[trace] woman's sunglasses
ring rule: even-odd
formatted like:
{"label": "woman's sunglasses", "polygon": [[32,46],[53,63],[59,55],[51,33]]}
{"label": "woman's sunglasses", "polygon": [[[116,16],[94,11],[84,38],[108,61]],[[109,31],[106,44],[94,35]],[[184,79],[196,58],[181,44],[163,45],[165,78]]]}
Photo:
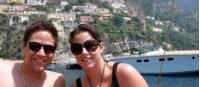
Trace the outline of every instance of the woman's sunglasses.
{"label": "woman's sunglasses", "polygon": [[35,52],[38,52],[41,48],[42,46],[43,48],[45,53],[47,54],[54,53],[56,49],[56,47],[52,45],[44,45],[37,42],[29,42],[29,49]]}
{"label": "woman's sunglasses", "polygon": [[89,52],[93,52],[94,51],[98,48],[99,42],[98,42],[95,40],[87,40],[89,41],[85,41],[83,44],[73,43],[71,45],[71,52],[75,55],[80,55],[78,54],[82,53],[83,47]]}

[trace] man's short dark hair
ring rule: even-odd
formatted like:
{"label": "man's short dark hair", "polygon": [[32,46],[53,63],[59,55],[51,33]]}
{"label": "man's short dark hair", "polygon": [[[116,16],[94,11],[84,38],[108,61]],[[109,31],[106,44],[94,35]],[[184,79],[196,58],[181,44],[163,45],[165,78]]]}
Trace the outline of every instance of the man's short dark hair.
{"label": "man's short dark hair", "polygon": [[57,48],[58,38],[58,32],[56,28],[54,26],[50,21],[44,20],[38,19],[40,20],[36,20],[30,23],[27,27],[24,33],[24,35],[23,40],[25,44],[26,45],[30,38],[33,33],[39,31],[46,31],[50,33],[54,39],[56,41],[54,43]]}

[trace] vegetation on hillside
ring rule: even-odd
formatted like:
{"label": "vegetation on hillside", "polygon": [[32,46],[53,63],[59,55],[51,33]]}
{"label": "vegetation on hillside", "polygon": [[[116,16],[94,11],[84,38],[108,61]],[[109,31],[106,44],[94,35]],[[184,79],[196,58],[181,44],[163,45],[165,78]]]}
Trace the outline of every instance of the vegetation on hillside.
{"label": "vegetation on hillside", "polygon": [[[171,2],[171,0],[167,1],[169,0],[137,0],[133,1],[131,0],[127,0],[128,3],[136,3],[140,5],[146,16],[147,15],[155,17],[156,20],[164,21],[168,21],[172,24],[166,25],[167,26],[161,28],[166,31],[162,33],[158,36],[162,36],[160,37],[156,37],[159,38],[160,42],[167,42],[173,45],[173,47],[180,50],[193,49],[198,49],[199,47],[199,37],[198,39],[199,33],[199,8],[193,8],[190,10],[185,10],[184,6],[182,5],[181,7],[177,5],[177,2]],[[180,28],[181,30],[182,31],[176,32],[174,31],[173,26],[176,26]],[[181,0],[183,4],[184,3],[187,4],[188,1],[182,0]],[[150,27],[154,26],[150,23]],[[165,39],[163,38],[162,37],[165,37]],[[191,6],[194,7],[196,6]],[[146,22],[149,23],[148,21]],[[185,7],[187,7],[186,5]]]}
{"label": "vegetation on hillside", "polygon": [[[103,21],[99,20],[100,15],[96,14],[95,15],[91,15],[94,19],[94,24],[100,33],[106,44],[108,52],[112,52],[114,50],[112,46],[114,42],[122,42],[126,38],[130,41],[136,41],[151,42],[157,45],[161,45],[166,50],[184,50],[199,49],[199,27],[198,29],[199,21],[199,17],[198,8],[188,12],[182,11],[180,8],[168,9],[172,7],[164,8],[161,6],[166,6],[167,0],[162,0],[159,3],[154,0],[134,0],[136,1],[128,0],[124,0],[128,3],[135,3],[140,6],[141,12],[142,10],[145,16],[142,17],[138,16],[131,17],[131,19],[132,20],[124,20],[123,16],[124,17],[130,17],[128,14],[122,12],[122,13],[113,14],[113,15],[109,20]],[[0,57],[6,58],[13,57],[22,58],[23,54],[22,56],[19,45],[22,41],[22,37],[23,29],[18,28],[16,25],[8,26],[10,17],[4,14],[0,14],[0,38],[2,38],[0,41]],[[94,0],[68,0],[70,5],[66,5],[64,11],[68,12],[72,9],[72,5],[82,5],[87,2],[94,3]],[[53,6],[50,5],[46,6],[40,6],[35,9],[40,11],[53,12],[54,10]],[[40,18],[47,18],[43,15],[30,15],[29,18],[31,21]],[[102,7],[112,10],[108,3],[101,3]],[[153,31],[154,26],[162,29],[162,32],[157,32]],[[160,21],[164,23],[164,25],[155,25],[155,21]],[[151,20],[144,18],[147,16],[155,17],[155,20]],[[171,48],[165,48],[166,43],[171,45]],[[79,22],[80,15],[77,15],[77,22]],[[177,32],[173,27],[178,27],[179,29]],[[83,15],[89,15],[87,14],[80,14]],[[165,10],[161,12],[160,10]]]}

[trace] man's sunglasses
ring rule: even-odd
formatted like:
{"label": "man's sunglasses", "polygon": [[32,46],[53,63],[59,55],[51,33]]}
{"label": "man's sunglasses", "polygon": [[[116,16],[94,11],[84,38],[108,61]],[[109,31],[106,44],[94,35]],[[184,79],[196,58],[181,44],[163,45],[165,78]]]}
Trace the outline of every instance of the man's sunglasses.
{"label": "man's sunglasses", "polygon": [[82,53],[83,47],[89,52],[93,52],[94,51],[98,48],[99,42],[98,42],[95,40],[87,40],[89,41],[85,41],[83,44],[73,43],[71,45],[71,52],[75,55],[80,55],[78,54]]}
{"label": "man's sunglasses", "polygon": [[46,54],[54,53],[56,49],[56,47],[52,45],[44,45],[37,42],[29,42],[29,49],[35,52],[38,52],[41,48],[42,46],[44,51]]}

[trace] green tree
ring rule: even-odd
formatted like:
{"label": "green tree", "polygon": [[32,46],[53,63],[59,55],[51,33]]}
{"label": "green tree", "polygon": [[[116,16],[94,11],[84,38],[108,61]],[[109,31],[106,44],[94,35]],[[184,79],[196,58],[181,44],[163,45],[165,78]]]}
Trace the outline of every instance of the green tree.
{"label": "green tree", "polygon": [[112,10],[112,8],[109,4],[108,2],[103,2],[103,8],[108,8],[106,9]]}
{"label": "green tree", "polygon": [[14,58],[12,57],[16,58],[16,56],[19,60],[22,56],[20,48],[20,44],[22,43],[22,37],[21,33],[22,35],[24,31],[23,29],[18,29],[18,28],[14,26],[10,26],[7,30],[1,32],[6,33],[6,36],[5,36],[3,41],[2,50],[0,50],[0,57],[7,58]]}
{"label": "green tree", "polygon": [[77,3],[81,4],[79,5],[84,5],[86,2],[86,0],[77,0]]}
{"label": "green tree", "polygon": [[43,11],[47,12],[48,10],[48,6],[44,6],[38,5],[37,6],[33,6],[35,7],[37,11]]}
{"label": "green tree", "polygon": [[171,36],[172,34],[171,38],[169,38],[173,46],[178,49],[184,49],[182,50],[191,49],[198,49],[199,47],[198,42],[199,44],[199,40],[197,40],[197,39],[193,37],[193,35],[188,33],[182,32],[172,32]]}
{"label": "green tree", "polygon": [[119,27],[123,25],[124,21],[124,19],[120,16],[114,16],[112,19],[113,22],[115,26]]}
{"label": "green tree", "polygon": [[36,5],[38,6],[33,6],[35,7],[37,11],[41,11],[48,12],[49,13],[54,11],[54,6],[52,5],[44,5],[46,6]]}
{"label": "green tree", "polygon": [[71,10],[72,8],[72,6],[70,5],[65,5],[64,10],[65,11],[67,12]]}
{"label": "green tree", "polygon": [[46,16],[40,15],[29,15],[29,19],[32,21],[38,19],[46,19]]}
{"label": "green tree", "polygon": [[8,22],[9,18],[7,15],[3,14],[0,13],[0,25],[8,24],[6,23]]}

